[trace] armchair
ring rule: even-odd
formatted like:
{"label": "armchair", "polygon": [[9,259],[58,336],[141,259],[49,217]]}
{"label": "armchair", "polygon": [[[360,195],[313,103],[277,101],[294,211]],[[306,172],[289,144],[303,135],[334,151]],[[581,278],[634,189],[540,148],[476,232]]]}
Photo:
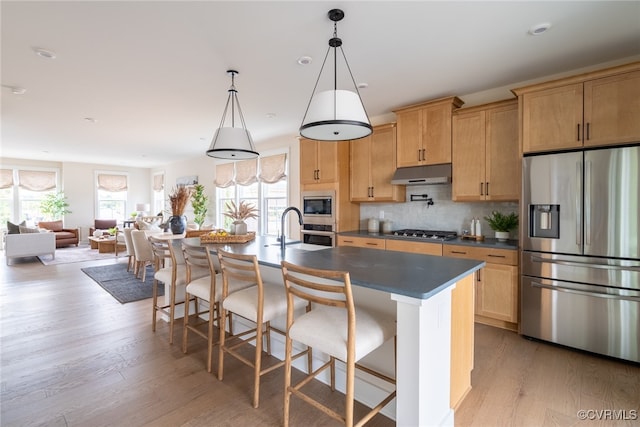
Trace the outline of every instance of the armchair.
{"label": "armchair", "polygon": [[38,227],[52,231],[55,235],[56,248],[65,246],[74,245],[78,246],[79,240],[79,231],[77,228],[73,229],[68,228],[64,228],[62,220],[57,221],[39,222]]}
{"label": "armchair", "polygon": [[107,230],[111,228],[113,228],[117,226],[117,220],[115,219],[95,219],[94,222],[94,226],[89,228],[89,236],[93,236],[95,230]]}

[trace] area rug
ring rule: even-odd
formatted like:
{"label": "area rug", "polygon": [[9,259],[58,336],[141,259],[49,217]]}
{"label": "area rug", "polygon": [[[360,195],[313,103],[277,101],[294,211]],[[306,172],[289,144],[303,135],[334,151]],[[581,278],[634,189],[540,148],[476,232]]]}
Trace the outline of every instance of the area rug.
{"label": "area rug", "polygon": [[[116,299],[123,304],[144,299],[151,298],[153,290],[153,268],[147,265],[146,277],[144,282],[140,279],[135,277],[131,271],[127,272],[126,267],[126,263],[119,263],[110,265],[81,268],[81,270],[90,277]],[[158,296],[164,295],[164,285],[159,282],[158,289]]]}
{"label": "area rug", "polygon": [[[38,259],[45,265],[54,265],[79,262],[97,260],[111,259],[115,258],[115,253],[99,253],[97,249],[91,249],[88,244],[79,244],[81,245],[57,248],[55,252],[55,257],[49,254],[38,256]],[[119,252],[118,256],[122,257],[126,256],[124,252]]]}

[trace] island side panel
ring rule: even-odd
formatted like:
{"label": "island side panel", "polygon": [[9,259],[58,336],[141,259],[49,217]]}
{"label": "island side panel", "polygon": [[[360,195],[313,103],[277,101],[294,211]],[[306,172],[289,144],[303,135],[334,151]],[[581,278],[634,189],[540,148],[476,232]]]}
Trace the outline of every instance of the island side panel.
{"label": "island side panel", "polygon": [[397,392],[396,425],[401,426],[454,426],[454,413],[450,405],[451,339],[451,294],[456,285],[453,284],[427,299],[416,299],[392,293],[391,298],[397,302]]}
{"label": "island side panel", "polygon": [[452,317],[451,350],[451,379],[450,402],[451,408],[456,409],[471,389],[471,373],[474,362],[474,318],[475,296],[475,284],[476,274],[472,273],[456,283],[456,287],[452,292]]}

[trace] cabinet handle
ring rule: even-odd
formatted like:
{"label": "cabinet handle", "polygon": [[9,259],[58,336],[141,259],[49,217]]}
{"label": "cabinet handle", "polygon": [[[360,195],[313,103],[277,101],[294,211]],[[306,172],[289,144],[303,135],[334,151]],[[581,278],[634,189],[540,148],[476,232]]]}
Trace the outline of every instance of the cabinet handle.
{"label": "cabinet handle", "polygon": [[377,243],[367,242],[366,245],[374,246],[378,246],[378,245]]}
{"label": "cabinet handle", "polygon": [[418,157],[418,161],[421,161],[421,151],[419,148],[417,151]]}
{"label": "cabinet handle", "polygon": [[484,195],[483,188],[483,184],[481,181],[480,186],[480,194],[481,196]]}
{"label": "cabinet handle", "polygon": [[479,283],[481,281],[481,277],[480,272],[482,270],[477,270],[476,273],[476,278]]}
{"label": "cabinet handle", "polygon": [[503,258],[507,258],[503,255],[498,255],[488,254],[488,257]]}
{"label": "cabinet handle", "polygon": [[486,182],[486,196],[489,196],[489,182]]}
{"label": "cabinet handle", "polygon": [[586,126],[586,140],[589,140],[590,138],[590,123],[587,123]]}
{"label": "cabinet handle", "polygon": [[460,251],[458,251],[452,250],[451,253],[458,254],[466,254],[466,252]]}
{"label": "cabinet handle", "polygon": [[425,161],[426,159],[426,149],[422,149],[422,160]]}
{"label": "cabinet handle", "polygon": [[316,179],[319,180],[320,178],[320,170],[317,170],[316,173]]}
{"label": "cabinet handle", "polygon": [[343,240],[343,243],[354,243],[354,241],[348,240]]}
{"label": "cabinet handle", "polygon": [[580,141],[580,125],[578,122],[577,127],[577,141]]}

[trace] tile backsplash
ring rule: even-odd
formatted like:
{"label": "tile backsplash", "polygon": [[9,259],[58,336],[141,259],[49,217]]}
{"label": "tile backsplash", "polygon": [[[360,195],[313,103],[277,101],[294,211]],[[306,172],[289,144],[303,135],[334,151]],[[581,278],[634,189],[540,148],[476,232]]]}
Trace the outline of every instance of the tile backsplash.
{"label": "tile backsplash", "polygon": [[[380,218],[382,214],[385,220],[392,220],[392,230],[406,228],[410,228],[455,231],[462,235],[463,230],[469,230],[471,219],[475,217],[481,220],[482,234],[489,237],[493,237],[493,231],[489,227],[484,217],[489,215],[495,210],[506,214],[512,212],[519,212],[518,202],[452,202],[451,197],[452,185],[448,184],[436,185],[406,186],[406,203],[360,203],[360,229],[366,229],[368,218]],[[433,205],[428,206],[427,201],[410,201],[412,195],[426,195],[433,200]],[[511,234],[510,238],[517,238],[519,232],[515,229]]]}

